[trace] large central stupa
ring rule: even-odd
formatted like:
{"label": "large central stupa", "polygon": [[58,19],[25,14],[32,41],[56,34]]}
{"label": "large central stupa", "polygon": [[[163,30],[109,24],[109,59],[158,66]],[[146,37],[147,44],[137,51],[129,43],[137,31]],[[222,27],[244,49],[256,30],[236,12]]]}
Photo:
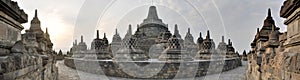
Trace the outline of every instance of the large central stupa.
{"label": "large central stupa", "polygon": [[149,10],[148,15],[146,19],[144,19],[143,23],[140,24],[140,27],[137,28],[142,32],[146,32],[145,33],[148,38],[157,38],[157,37],[160,33],[168,31],[168,26],[164,23],[163,23],[161,19],[159,19],[156,8],[155,6],[151,6]]}
{"label": "large central stupa", "polygon": [[[155,6],[151,6],[149,9],[147,18],[143,20],[143,22],[142,23],[137,25],[137,30],[134,35],[134,36],[136,39],[140,39],[142,38],[144,39],[139,41],[140,43],[136,45],[144,46],[141,49],[147,52],[148,52],[149,48],[153,45],[157,43],[156,41],[158,37],[160,34],[168,31],[168,27],[167,24],[163,23],[162,19],[159,19],[156,8]],[[131,34],[130,32],[126,34]]]}

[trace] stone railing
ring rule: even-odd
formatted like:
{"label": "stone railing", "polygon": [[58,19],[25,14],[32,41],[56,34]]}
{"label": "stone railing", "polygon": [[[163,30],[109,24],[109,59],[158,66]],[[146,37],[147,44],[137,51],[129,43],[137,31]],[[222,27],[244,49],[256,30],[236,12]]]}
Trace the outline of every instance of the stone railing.
{"label": "stone railing", "polygon": [[0,56],[0,79],[3,80],[29,80],[27,79],[34,80],[41,80],[45,79],[50,80],[57,80],[57,75],[59,74],[54,74],[52,73],[57,73],[57,67],[55,67],[55,60],[52,59],[54,58],[48,57],[43,57],[36,55],[37,56],[32,56],[26,55],[19,53],[13,53],[13,54],[5,56]]}
{"label": "stone railing", "polygon": [[[65,62],[65,65],[74,69],[95,74],[104,75],[112,77],[132,78],[135,79],[164,79],[185,78],[190,78],[204,76],[208,74],[220,73],[224,71],[226,71],[237,68],[237,67],[241,66],[241,59],[239,58],[235,58],[223,60],[216,60],[208,61],[210,60],[196,61],[176,62],[166,62],[156,61],[152,62],[144,61],[140,61],[116,62],[112,60],[90,60],[70,58],[66,58],[64,64]],[[160,68],[154,66],[147,68],[143,68],[145,69],[141,71],[143,72],[136,71],[136,68],[131,64],[136,64],[138,65],[145,66],[149,64],[150,63],[152,64],[150,65],[163,66]],[[131,74],[136,74],[149,75],[155,71],[156,71],[159,70],[157,74],[146,78],[142,78],[130,75]],[[123,71],[124,66],[128,69],[124,70]]]}

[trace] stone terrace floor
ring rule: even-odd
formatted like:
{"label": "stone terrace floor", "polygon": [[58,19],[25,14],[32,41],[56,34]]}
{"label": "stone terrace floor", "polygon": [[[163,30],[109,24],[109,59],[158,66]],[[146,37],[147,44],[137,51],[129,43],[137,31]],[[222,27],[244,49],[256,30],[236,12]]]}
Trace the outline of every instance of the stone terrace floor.
{"label": "stone terrace floor", "polygon": [[[59,79],[57,80],[140,80],[138,79],[129,79],[121,78],[109,77],[109,78],[103,75],[98,75],[84,72],[75,70],[64,65],[63,61],[57,61],[57,64],[56,64],[59,69]],[[245,61],[243,61],[243,66],[237,68],[229,71],[223,72],[221,74],[217,74],[209,75],[197,78],[194,79],[198,80],[244,80],[245,77],[244,77],[246,70],[247,66],[247,62]],[[180,80],[194,80],[192,79],[177,79]]]}

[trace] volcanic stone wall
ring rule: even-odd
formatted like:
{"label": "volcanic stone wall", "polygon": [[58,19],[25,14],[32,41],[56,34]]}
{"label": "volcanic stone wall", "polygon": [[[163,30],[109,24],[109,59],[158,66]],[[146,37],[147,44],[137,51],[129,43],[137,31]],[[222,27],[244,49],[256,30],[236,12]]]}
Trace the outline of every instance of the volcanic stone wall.
{"label": "volcanic stone wall", "polygon": [[[272,41],[272,36],[268,41],[264,41],[260,42],[258,41],[253,43],[252,46],[252,50],[248,57],[248,65],[246,75],[247,80],[299,80],[300,78],[300,33],[300,0],[285,0],[282,7],[281,8],[280,15],[281,17],[286,19],[283,23],[288,26],[287,27],[287,32],[281,33],[280,33],[278,37],[279,39],[274,42],[278,42],[276,47],[272,47],[274,41]],[[261,45],[256,45],[256,44],[260,44]]]}
{"label": "volcanic stone wall", "polygon": [[9,0],[0,0],[0,80],[57,80],[58,73],[57,68],[55,65],[56,61],[54,59],[52,54],[53,52],[49,50],[49,51],[42,52],[40,51],[36,51],[41,47],[28,47],[28,44],[33,44],[26,41],[24,41],[21,37],[21,31],[25,28],[20,24],[28,22],[27,21],[27,15],[23,10],[19,8],[17,2]]}

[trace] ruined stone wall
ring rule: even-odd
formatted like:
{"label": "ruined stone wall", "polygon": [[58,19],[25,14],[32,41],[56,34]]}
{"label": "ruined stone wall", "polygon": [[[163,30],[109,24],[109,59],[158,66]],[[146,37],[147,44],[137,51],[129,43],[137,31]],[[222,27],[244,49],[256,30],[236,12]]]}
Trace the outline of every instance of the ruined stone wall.
{"label": "ruined stone wall", "polygon": [[[148,62],[121,62],[107,61],[87,60],[70,58],[66,58],[64,63],[69,67],[82,71],[97,74],[116,77],[130,78],[149,79],[163,79],[184,78],[190,78],[202,76],[209,74],[219,73],[223,71],[226,71],[237,68],[237,67],[241,66],[241,60],[238,58],[230,59],[226,60],[208,61],[199,61],[181,62],[183,63],[177,62],[169,62],[165,63],[159,62],[151,62],[152,67],[146,68],[145,68],[140,71],[135,68],[133,64],[135,64],[141,66],[145,66],[150,63]],[[143,78],[130,75],[128,74],[133,74],[137,75],[148,76],[147,78]],[[149,76],[150,74],[158,70],[158,74],[151,76]],[[123,69],[124,66],[127,69]],[[157,66],[162,66],[161,68]]]}
{"label": "ruined stone wall", "polygon": [[26,23],[28,21],[27,18],[27,14],[21,9],[19,8],[18,3],[10,0],[0,0],[0,80],[57,80],[58,73],[57,68],[55,65],[56,62],[53,57],[53,52],[51,51],[46,51],[47,54],[42,55],[42,52],[35,51],[31,50],[26,46],[31,43],[29,43],[21,38],[21,32],[23,29],[22,23]]}
{"label": "ruined stone wall", "polygon": [[287,19],[283,23],[287,25],[287,32],[283,33],[281,33],[278,40],[280,43],[278,47],[270,48],[266,49],[265,51],[263,50],[258,50],[254,49],[258,46],[252,48],[252,50],[248,57],[249,60],[246,74],[247,80],[299,80],[300,78],[300,44],[299,46],[300,40],[300,1],[298,0],[286,0],[281,8],[280,16]]}
{"label": "ruined stone wall", "polygon": [[246,73],[247,77],[247,80],[285,80],[296,80],[300,79],[300,62],[299,64],[300,58],[300,54],[298,53],[289,53],[279,52],[281,53],[277,53],[273,58],[265,58],[265,57],[262,59],[267,59],[267,63],[258,64],[255,58],[256,56],[251,54],[249,58],[250,58],[248,65],[248,68]]}
{"label": "ruined stone wall", "polygon": [[[57,78],[57,69],[55,66],[55,62],[52,61],[54,60],[49,60],[51,62],[47,62],[45,61],[49,61],[48,60],[44,60],[40,57],[36,56],[33,56],[23,55],[19,53],[13,53],[12,55],[2,57],[4,56],[1,56],[0,59],[0,63],[1,69],[0,67],[1,72],[0,79],[5,80],[44,80],[44,79],[49,80],[56,80]],[[46,62],[44,64],[43,62]]]}

